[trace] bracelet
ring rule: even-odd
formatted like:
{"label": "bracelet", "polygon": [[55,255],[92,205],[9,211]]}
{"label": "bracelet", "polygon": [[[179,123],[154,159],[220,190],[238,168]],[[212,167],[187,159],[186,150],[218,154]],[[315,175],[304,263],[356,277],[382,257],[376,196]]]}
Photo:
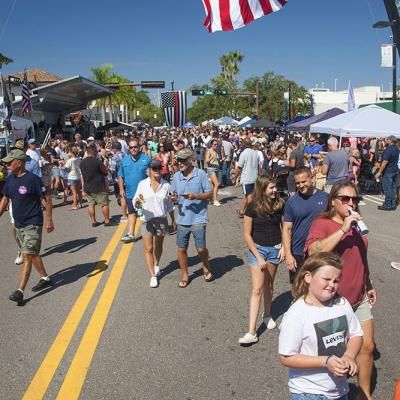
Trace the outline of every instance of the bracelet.
{"label": "bracelet", "polygon": [[332,355],[330,355],[326,358],[325,363],[325,367],[327,367],[329,359],[334,356]]}

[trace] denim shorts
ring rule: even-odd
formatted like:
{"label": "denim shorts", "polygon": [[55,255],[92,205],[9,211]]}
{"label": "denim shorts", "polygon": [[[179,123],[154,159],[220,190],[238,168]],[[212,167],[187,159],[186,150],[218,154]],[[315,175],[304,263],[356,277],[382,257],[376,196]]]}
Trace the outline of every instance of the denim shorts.
{"label": "denim shorts", "polygon": [[[291,400],[332,400],[324,395],[318,394],[311,394],[303,393],[299,394],[295,393],[291,393]],[[348,396],[346,395],[344,395],[334,400],[348,400]]]}
{"label": "denim shorts", "polygon": [[136,214],[136,209],[134,207],[133,203],[133,199],[129,198],[126,198],[127,211],[129,215]]}
{"label": "denim shorts", "polygon": [[68,182],[69,187],[71,185],[78,185],[80,183],[80,179],[68,179],[67,184]]}
{"label": "denim shorts", "polygon": [[190,235],[191,234],[193,235],[196,249],[206,249],[206,224],[196,224],[194,225],[177,225],[177,244],[178,248],[187,248],[189,243]]}
{"label": "denim shorts", "polygon": [[[279,256],[280,245],[274,246],[263,246],[256,244],[255,245],[257,249],[257,250],[264,260],[276,265],[280,263]],[[257,260],[253,253],[249,250],[247,256],[248,264],[255,267],[259,268]]]}
{"label": "denim shorts", "polygon": [[207,174],[210,179],[213,176],[217,176],[218,170],[217,168],[209,167],[207,167]]}

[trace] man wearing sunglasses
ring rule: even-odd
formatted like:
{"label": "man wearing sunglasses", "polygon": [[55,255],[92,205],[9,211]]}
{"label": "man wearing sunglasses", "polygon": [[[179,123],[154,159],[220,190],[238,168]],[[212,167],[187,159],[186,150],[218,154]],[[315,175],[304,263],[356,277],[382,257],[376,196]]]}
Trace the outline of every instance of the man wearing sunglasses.
{"label": "man wearing sunglasses", "polygon": [[304,153],[309,160],[312,167],[314,168],[317,164],[318,159],[320,158],[320,152],[323,152],[323,146],[319,144],[316,136],[311,135],[310,139],[309,140],[309,144],[305,146],[304,151]]}
{"label": "man wearing sunglasses", "polygon": [[178,260],[182,275],[178,287],[182,288],[186,288],[189,283],[188,259],[187,252],[190,236],[193,235],[195,242],[195,246],[203,265],[204,280],[207,282],[213,281],[213,275],[209,269],[208,252],[206,245],[206,225],[208,221],[208,215],[207,211],[208,199],[212,198],[212,189],[206,173],[203,171],[193,166],[193,152],[189,149],[183,149],[176,154],[178,171],[174,175],[171,184],[171,200],[178,202],[177,231]]}
{"label": "man wearing sunglasses", "polygon": [[128,213],[128,231],[126,235],[121,238],[121,242],[128,243],[137,241],[140,237],[134,235],[134,233],[136,222],[136,211],[133,204],[133,199],[140,181],[146,178],[148,174],[148,168],[151,161],[150,157],[140,151],[140,147],[138,140],[134,139],[129,142],[129,154],[123,157],[120,164],[118,172],[118,178],[122,207],[125,200]]}

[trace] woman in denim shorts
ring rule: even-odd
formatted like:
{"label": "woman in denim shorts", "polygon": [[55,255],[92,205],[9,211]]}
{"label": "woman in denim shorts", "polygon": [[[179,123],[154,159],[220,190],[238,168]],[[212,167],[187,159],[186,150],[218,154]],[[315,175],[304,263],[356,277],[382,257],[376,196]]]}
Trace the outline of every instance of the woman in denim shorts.
{"label": "woman in denim shorts", "polygon": [[276,181],[271,177],[267,175],[260,175],[255,184],[254,196],[252,201],[246,209],[244,217],[244,225],[243,232],[246,243],[248,247],[248,262],[252,279],[252,287],[250,301],[249,330],[238,342],[242,345],[250,345],[259,341],[256,332],[256,326],[262,295],[264,298],[264,306],[263,321],[268,329],[272,329],[276,327],[276,322],[270,317],[273,289],[273,284],[278,264],[284,259],[284,250],[282,247],[282,224],[283,202],[277,194],[277,190]]}

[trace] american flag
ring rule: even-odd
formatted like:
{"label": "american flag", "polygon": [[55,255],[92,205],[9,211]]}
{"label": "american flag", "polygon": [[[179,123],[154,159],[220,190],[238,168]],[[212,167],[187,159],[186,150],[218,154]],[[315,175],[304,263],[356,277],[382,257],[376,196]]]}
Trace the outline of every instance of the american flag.
{"label": "american flag", "polygon": [[22,105],[21,114],[23,115],[28,114],[32,112],[32,108],[31,97],[30,99],[31,94],[30,90],[28,86],[27,73],[25,69],[24,74],[24,79],[22,85],[22,93],[21,91],[22,99]]}
{"label": "american flag", "polygon": [[287,2],[287,0],[202,0],[206,13],[206,17],[204,24],[210,32],[221,31],[227,31],[240,28],[263,16],[280,10]]}
{"label": "american flag", "polygon": [[185,91],[174,91],[170,92],[165,92],[161,93],[161,102],[164,113],[165,119],[167,126],[182,126],[186,123],[186,118],[187,100]]}

